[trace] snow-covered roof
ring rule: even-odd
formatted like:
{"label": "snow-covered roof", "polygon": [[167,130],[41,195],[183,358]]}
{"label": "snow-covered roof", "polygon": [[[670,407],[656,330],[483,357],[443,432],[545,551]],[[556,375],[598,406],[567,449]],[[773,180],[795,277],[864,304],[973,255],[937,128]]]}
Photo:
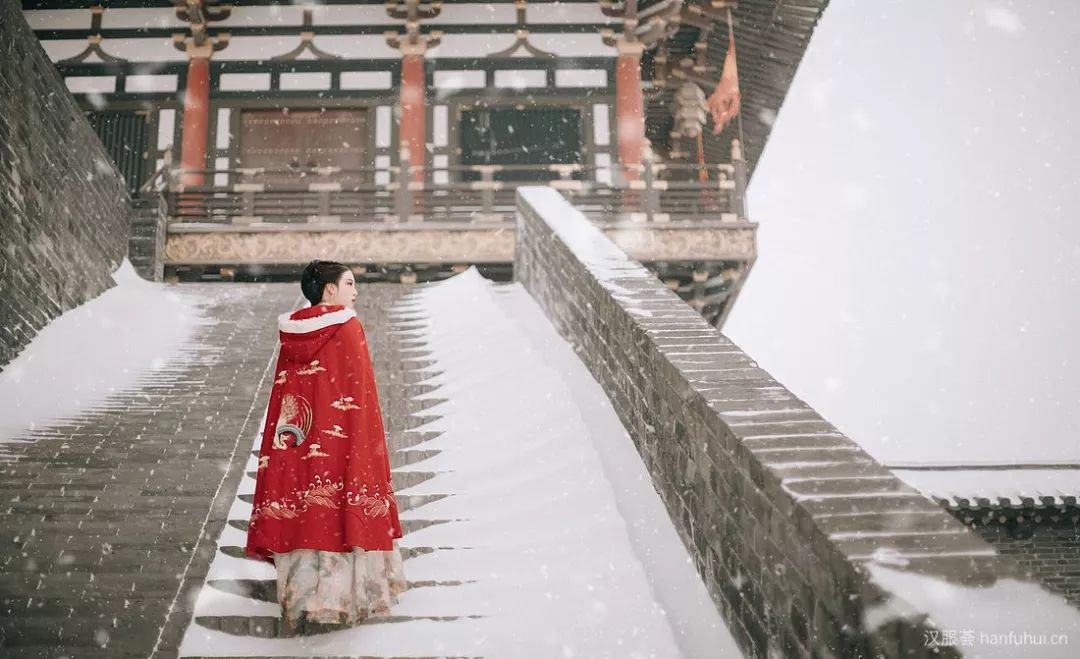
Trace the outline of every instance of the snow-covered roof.
{"label": "snow-covered roof", "polygon": [[891,467],[896,475],[927,496],[950,508],[1003,508],[1076,506],[1080,497],[1080,464],[1048,464],[1021,465],[912,465]]}

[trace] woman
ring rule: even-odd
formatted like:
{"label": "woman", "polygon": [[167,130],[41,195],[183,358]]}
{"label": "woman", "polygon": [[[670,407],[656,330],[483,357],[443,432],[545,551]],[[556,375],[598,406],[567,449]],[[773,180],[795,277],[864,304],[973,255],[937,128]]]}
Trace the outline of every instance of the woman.
{"label": "woman", "polygon": [[364,332],[353,308],[357,293],[353,273],[341,263],[313,260],[302,272],[301,290],[312,306],[278,316],[280,349],[259,455],[257,481],[246,550],[248,556],[276,564],[279,600],[285,621],[293,628],[303,621],[326,624],[356,624],[370,616],[385,616],[406,586],[396,540],[402,536],[375,381]]}

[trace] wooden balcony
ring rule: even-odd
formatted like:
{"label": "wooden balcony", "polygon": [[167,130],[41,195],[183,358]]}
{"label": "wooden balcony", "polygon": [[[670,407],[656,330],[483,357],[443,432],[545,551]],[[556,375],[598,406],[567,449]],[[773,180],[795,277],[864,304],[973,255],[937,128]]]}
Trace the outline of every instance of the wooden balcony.
{"label": "wooden balcony", "polygon": [[546,185],[557,189],[633,258],[646,264],[671,286],[717,320],[756,257],[755,225],[746,218],[741,164],[715,166],[705,173],[686,165],[647,164],[630,173],[575,165],[455,167],[426,172],[426,180],[418,181],[415,172],[395,168],[349,171],[333,168],[283,170],[243,169],[173,172],[160,192],[166,200],[166,236],[163,259],[166,277],[191,279],[288,277],[311,258],[333,259],[355,266],[357,270],[400,281],[431,278],[471,264],[502,270],[508,276],[514,259],[515,191],[521,185]]}

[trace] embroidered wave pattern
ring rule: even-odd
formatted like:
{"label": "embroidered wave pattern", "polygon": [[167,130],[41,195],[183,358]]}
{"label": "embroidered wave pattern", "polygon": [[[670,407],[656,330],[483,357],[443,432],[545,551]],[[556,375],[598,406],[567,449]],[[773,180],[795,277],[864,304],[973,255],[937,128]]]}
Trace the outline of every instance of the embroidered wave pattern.
{"label": "embroidered wave pattern", "polygon": [[269,503],[256,509],[256,516],[261,518],[278,519],[292,519],[298,517],[302,511],[298,511],[295,505],[289,504],[284,500]]}
{"label": "embroidered wave pattern", "polygon": [[387,491],[386,495],[380,495],[378,488],[375,489],[374,496],[367,493],[369,488],[365,485],[361,487],[360,492],[356,493],[351,491],[347,493],[347,501],[350,506],[360,506],[365,515],[372,517],[385,516],[389,514],[391,505],[390,500],[393,495],[392,483],[387,482]]}
{"label": "embroidered wave pattern", "polygon": [[330,481],[323,482],[319,476],[315,476],[315,481],[304,492],[300,494],[300,499],[306,507],[309,502],[314,505],[322,506],[327,508],[336,509],[340,507],[339,502],[340,498],[339,494],[344,488],[344,483],[340,480],[335,483]]}
{"label": "embroidered wave pattern", "polygon": [[390,508],[389,498],[385,498],[381,499],[365,495],[360,495],[354,503],[353,499],[349,501],[350,505],[360,505],[365,515],[373,517],[385,516],[389,514]]}
{"label": "embroidered wave pattern", "polygon": [[[341,507],[344,484],[342,480],[332,481],[316,476],[314,481],[305,489],[296,491],[292,495],[254,507],[252,519],[264,518],[273,519],[293,519],[308,511],[311,505],[334,509]],[[374,496],[368,494],[368,485],[363,485],[359,493],[347,492],[344,498],[349,506],[360,506],[365,515],[372,517],[387,516],[390,511],[390,498],[393,493],[392,484],[387,482],[386,495],[381,495],[377,487]]]}
{"label": "embroidered wave pattern", "polygon": [[[340,508],[340,493],[344,488],[343,482],[324,481],[317,475],[315,481],[302,491],[295,491],[291,497],[287,496],[278,500],[255,506],[253,510],[253,518],[292,519],[308,511],[311,504],[333,509]],[[281,511],[290,511],[287,515]]]}

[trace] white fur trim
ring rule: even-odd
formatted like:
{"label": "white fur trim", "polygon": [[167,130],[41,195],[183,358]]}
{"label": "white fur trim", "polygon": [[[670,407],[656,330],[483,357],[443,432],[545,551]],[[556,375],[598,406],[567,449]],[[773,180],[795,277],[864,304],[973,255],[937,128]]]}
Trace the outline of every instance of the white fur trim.
{"label": "white fur trim", "polygon": [[295,312],[287,312],[278,316],[278,325],[281,332],[296,334],[308,333],[334,325],[344,323],[350,319],[356,317],[356,312],[351,306],[341,310],[327,313],[315,317],[294,320],[289,317]]}

